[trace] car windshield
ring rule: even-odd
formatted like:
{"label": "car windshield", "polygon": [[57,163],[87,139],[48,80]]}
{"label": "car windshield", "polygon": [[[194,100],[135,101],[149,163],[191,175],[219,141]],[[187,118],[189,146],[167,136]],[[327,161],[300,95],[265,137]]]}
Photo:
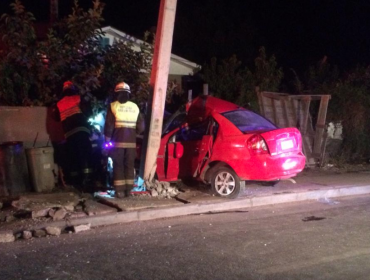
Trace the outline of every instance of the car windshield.
{"label": "car windshield", "polygon": [[181,106],[178,111],[177,111],[167,120],[163,126],[162,131],[162,135],[169,133],[171,131],[176,128],[181,126],[184,122],[185,124],[186,117],[186,113],[185,106]]}
{"label": "car windshield", "polygon": [[235,125],[238,129],[244,133],[251,132],[251,131],[270,130],[276,129],[277,127],[272,123],[263,117],[251,111],[245,110],[235,110],[237,111],[232,111],[221,114]]}

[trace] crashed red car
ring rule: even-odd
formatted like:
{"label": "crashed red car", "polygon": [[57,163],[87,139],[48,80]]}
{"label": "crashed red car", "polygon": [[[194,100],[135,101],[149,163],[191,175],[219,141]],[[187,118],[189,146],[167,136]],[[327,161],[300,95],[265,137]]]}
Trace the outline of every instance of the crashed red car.
{"label": "crashed red car", "polygon": [[164,127],[161,143],[157,159],[157,175],[159,181],[178,181],[179,179],[192,178],[211,184],[212,189],[215,194],[224,197],[234,198],[238,196],[245,186],[245,181],[259,181],[273,183],[279,180],[292,177],[303,170],[305,163],[305,157],[302,152],[302,143],[300,131],[295,128],[279,128],[263,117],[253,112],[226,101],[210,96],[201,96],[196,98],[184,112],[176,114]]}

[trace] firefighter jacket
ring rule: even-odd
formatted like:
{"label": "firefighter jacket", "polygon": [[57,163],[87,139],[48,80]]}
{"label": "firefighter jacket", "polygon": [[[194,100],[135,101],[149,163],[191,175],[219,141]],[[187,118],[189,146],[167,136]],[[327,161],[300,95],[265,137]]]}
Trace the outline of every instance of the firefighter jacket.
{"label": "firefighter jacket", "polygon": [[85,132],[90,134],[89,126],[86,117],[81,109],[81,99],[79,95],[74,95],[70,96],[66,96],[61,99],[57,104],[57,108],[59,112],[59,116],[62,123],[64,133],[66,139],[67,138],[78,132]]}
{"label": "firefighter jacket", "polygon": [[136,134],[139,134],[143,132],[145,124],[144,123],[144,119],[138,107],[134,102],[128,101],[124,103],[120,103],[119,101],[111,102],[110,108],[108,108],[107,113],[104,131],[105,137],[111,140],[113,147],[118,148],[136,148]]}

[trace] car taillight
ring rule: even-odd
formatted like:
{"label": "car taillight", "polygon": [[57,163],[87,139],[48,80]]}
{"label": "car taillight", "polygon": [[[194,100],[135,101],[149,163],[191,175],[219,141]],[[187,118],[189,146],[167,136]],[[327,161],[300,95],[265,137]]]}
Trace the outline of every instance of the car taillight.
{"label": "car taillight", "polygon": [[254,135],[248,139],[247,146],[251,153],[255,155],[263,154],[267,154],[268,152],[267,146],[265,141],[264,140],[260,135],[256,134],[257,135]]}

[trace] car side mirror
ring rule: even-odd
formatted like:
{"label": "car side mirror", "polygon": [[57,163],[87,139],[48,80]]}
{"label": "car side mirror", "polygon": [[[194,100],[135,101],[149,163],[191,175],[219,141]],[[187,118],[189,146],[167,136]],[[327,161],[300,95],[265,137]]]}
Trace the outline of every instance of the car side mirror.
{"label": "car side mirror", "polygon": [[182,157],[184,152],[184,148],[182,144],[178,142],[176,143],[175,144],[174,157],[176,158],[180,158]]}

